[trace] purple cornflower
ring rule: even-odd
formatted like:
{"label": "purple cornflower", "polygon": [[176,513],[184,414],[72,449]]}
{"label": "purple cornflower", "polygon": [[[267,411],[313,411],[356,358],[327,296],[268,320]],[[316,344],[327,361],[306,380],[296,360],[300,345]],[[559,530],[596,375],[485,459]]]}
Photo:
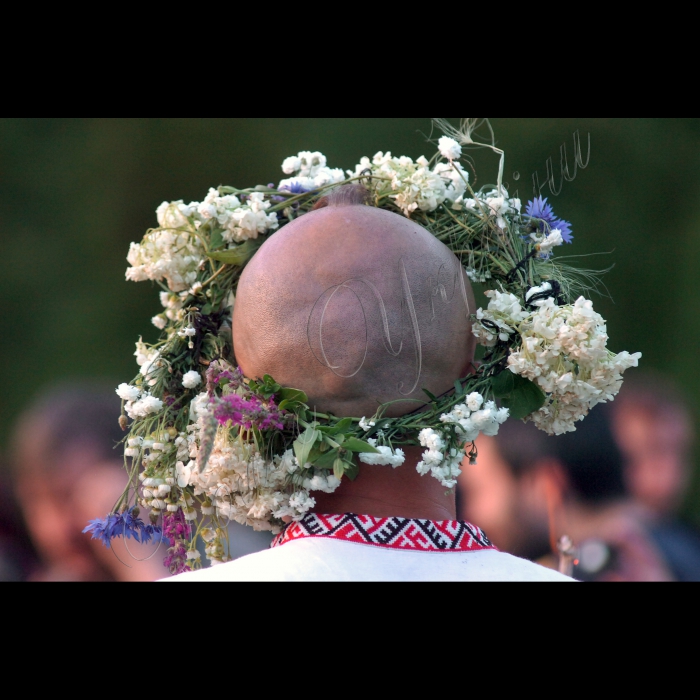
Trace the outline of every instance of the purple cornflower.
{"label": "purple cornflower", "polygon": [[[557,229],[561,232],[564,243],[572,243],[573,237],[571,230],[571,224],[565,220],[555,217],[552,207],[547,201],[547,199],[540,196],[528,202],[526,209],[526,215],[535,219],[539,219],[547,224],[550,230]],[[544,233],[546,229],[543,225],[539,227],[540,233]]]}
{"label": "purple cornflower", "polygon": [[135,506],[121,513],[110,513],[105,519],[94,519],[83,529],[84,533],[90,532],[93,539],[100,539],[107,548],[111,547],[111,539],[118,537],[133,538],[138,542],[147,543],[151,541],[158,542],[162,540],[161,528],[153,525],[147,525],[138,517],[139,509]]}

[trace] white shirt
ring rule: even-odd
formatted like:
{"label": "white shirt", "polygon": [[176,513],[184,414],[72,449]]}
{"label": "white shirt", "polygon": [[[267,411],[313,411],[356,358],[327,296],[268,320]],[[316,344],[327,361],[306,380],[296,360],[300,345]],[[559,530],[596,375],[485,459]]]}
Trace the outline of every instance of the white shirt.
{"label": "white shirt", "polygon": [[568,577],[550,569],[496,550],[485,550],[469,552],[447,551],[441,552],[386,549],[372,545],[321,538],[308,538],[288,542],[281,546],[249,555],[227,563],[175,576],[162,581],[260,581],[296,581],[300,582],[323,581],[528,581],[574,581]]}
{"label": "white shirt", "polygon": [[271,549],[251,554],[227,563],[182,574],[161,580],[168,581],[297,581],[302,582],[325,581],[574,581],[560,573],[495,549],[481,530],[475,526],[457,521],[431,521],[394,518],[385,519],[349,514],[328,516],[309,514],[300,522],[287,527]]}

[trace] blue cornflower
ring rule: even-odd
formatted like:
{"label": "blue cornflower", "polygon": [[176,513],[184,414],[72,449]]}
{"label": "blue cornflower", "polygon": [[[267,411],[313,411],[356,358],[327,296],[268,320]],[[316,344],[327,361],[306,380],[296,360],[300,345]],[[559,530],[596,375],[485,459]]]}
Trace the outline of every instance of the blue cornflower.
{"label": "blue cornflower", "polygon": [[110,513],[105,519],[95,519],[90,521],[87,527],[83,529],[84,533],[90,532],[93,539],[100,539],[106,547],[111,547],[110,543],[113,538],[125,536],[128,540],[133,537],[137,542],[147,543],[152,540],[157,543],[163,539],[161,528],[153,525],[146,525],[138,516],[138,510],[134,507],[122,513]]}
{"label": "blue cornflower", "polygon": [[311,191],[309,188],[305,187],[302,183],[297,180],[293,180],[292,182],[284,184],[277,189],[281,190],[288,191],[293,194],[300,194],[305,193]]}
{"label": "blue cornflower", "polygon": [[[549,230],[557,229],[561,232],[562,238],[565,243],[572,243],[573,237],[571,230],[571,225],[568,221],[555,217],[552,207],[547,201],[547,199],[540,196],[527,203],[526,211],[526,215],[535,219],[539,219],[548,224]],[[541,234],[545,231],[545,227],[540,227]]]}
{"label": "blue cornflower", "polygon": [[552,207],[548,204],[547,199],[540,196],[527,203],[526,214],[533,218],[540,219],[550,224],[552,224],[556,218],[554,215]]}
{"label": "blue cornflower", "polygon": [[83,533],[92,532],[92,539],[100,539],[107,548],[111,547],[110,542],[113,537],[118,535],[113,534],[115,529],[119,529],[119,524],[122,520],[122,515],[112,513],[103,519],[97,519],[91,520],[86,528],[83,529]]}

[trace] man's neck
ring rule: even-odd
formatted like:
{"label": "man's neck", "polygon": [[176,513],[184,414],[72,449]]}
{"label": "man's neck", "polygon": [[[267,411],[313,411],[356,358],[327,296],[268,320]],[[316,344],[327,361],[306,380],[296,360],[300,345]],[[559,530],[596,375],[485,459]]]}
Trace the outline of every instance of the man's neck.
{"label": "man's neck", "polygon": [[421,477],[416,470],[416,464],[420,461],[423,449],[419,447],[405,447],[406,460],[399,468],[383,465],[365,465],[360,462],[360,473],[354,482],[344,478],[335,493],[311,492],[317,503],[312,512],[323,514],[353,513],[378,517],[397,517],[436,520],[456,520],[455,495],[429,474]]}

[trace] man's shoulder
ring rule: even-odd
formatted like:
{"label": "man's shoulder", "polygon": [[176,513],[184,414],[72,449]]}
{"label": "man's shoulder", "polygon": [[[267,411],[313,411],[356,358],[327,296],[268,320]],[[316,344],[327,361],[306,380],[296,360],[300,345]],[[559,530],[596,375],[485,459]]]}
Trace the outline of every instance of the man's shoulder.
{"label": "man's shoulder", "polygon": [[310,538],[290,542],[272,549],[252,554],[218,566],[184,574],[163,580],[170,581],[425,581],[571,581],[574,580],[550,569],[496,550],[485,550],[472,552],[399,550],[321,538]]}

